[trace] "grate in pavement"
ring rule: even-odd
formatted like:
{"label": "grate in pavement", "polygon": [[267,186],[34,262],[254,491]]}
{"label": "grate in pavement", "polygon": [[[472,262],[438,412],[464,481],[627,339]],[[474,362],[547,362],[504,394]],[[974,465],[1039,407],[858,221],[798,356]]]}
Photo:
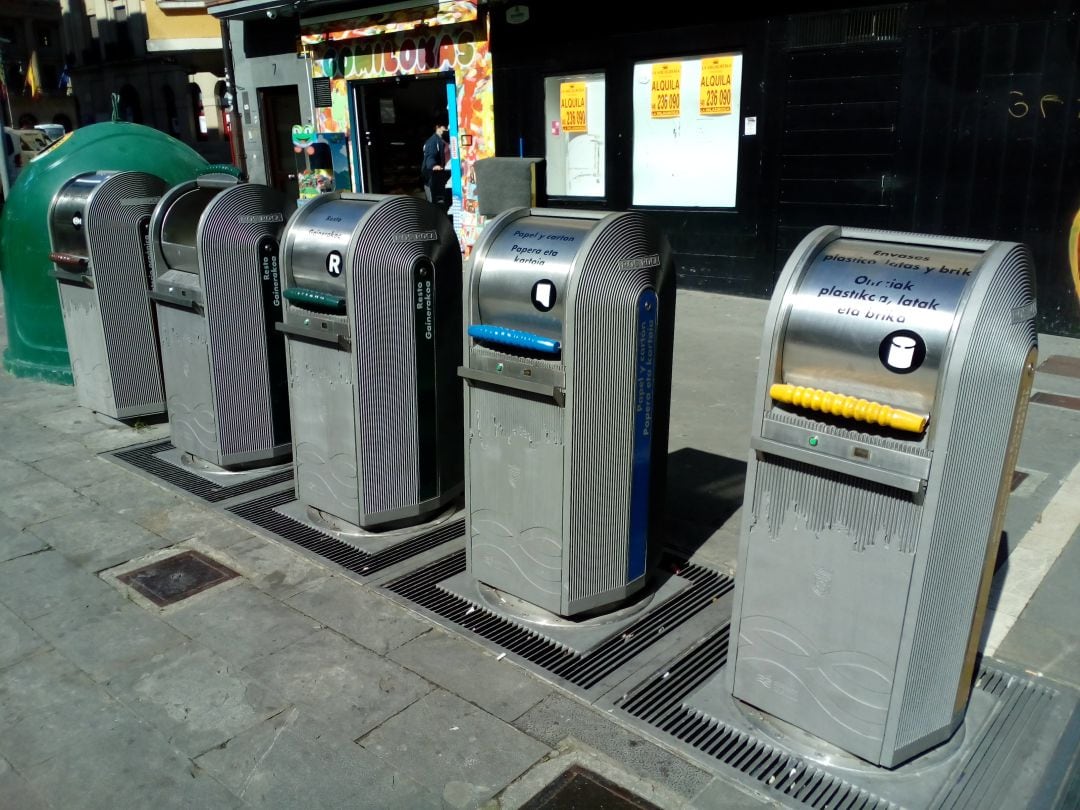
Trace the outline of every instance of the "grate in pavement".
{"label": "grate in pavement", "polygon": [[579,808],[593,810],[660,810],[660,808],[600,775],[578,765],[573,765],[521,806],[520,810],[575,810]]}
{"label": "grate in pavement", "polygon": [[227,511],[273,534],[279,538],[316,554],[360,576],[367,577],[456,538],[464,535],[464,519],[451,521],[429,531],[402,541],[374,554],[368,554],[328,534],[274,510],[296,499],[292,489],[270,493],[253,500],[230,507]]}
{"label": "grate in pavement", "polygon": [[166,606],[185,599],[235,577],[238,573],[196,551],[188,551],[121,575],[117,578],[131,587],[160,607]]}
{"label": "grate in pavement", "polygon": [[462,549],[388,583],[385,588],[448,623],[458,631],[465,630],[478,636],[500,651],[507,652],[578,689],[587,692],[647,648],[674,632],[684,623],[733,589],[735,581],[721,573],[668,556],[660,564],[690,582],[689,586],[657,605],[652,605],[634,622],[615,631],[596,646],[583,653],[579,653],[529,627],[438,587],[439,583],[465,571],[467,553]]}
{"label": "grate in pavement", "polygon": [[134,468],[152,478],[211,503],[217,503],[254,492],[265,487],[290,482],[294,476],[291,468],[246,479],[235,484],[223,485],[209,480],[160,458],[160,454],[173,450],[174,446],[167,440],[123,449],[103,454]]}
{"label": "grate in pavement", "polygon": [[1076,697],[1043,681],[1036,681],[985,661],[979,672],[968,713],[966,736],[949,756],[955,759],[945,768],[940,760],[927,767],[915,760],[892,772],[867,766],[862,772],[847,765],[833,768],[788,749],[760,732],[736,709],[723,718],[694,707],[694,693],[726,664],[730,625],[725,625],[655,672],[613,703],[617,710],[640,722],[640,726],[714,767],[721,764],[728,775],[788,807],[890,809],[899,807],[974,808],[995,806],[995,798],[1038,770],[1048,759],[1046,737],[1060,734],[1065,719],[1076,716]]}

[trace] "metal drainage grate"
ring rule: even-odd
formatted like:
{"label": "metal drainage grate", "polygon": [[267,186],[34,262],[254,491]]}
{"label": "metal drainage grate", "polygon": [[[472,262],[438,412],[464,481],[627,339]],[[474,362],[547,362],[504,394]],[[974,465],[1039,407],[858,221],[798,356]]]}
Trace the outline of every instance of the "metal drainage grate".
{"label": "metal drainage grate", "polygon": [[168,440],[154,444],[125,449],[107,454],[152,476],[208,502],[215,503],[251,493],[266,487],[289,482],[294,476],[291,468],[259,478],[232,485],[222,486],[156,457],[160,453],[175,449]]}
{"label": "metal drainage grate", "polygon": [[599,808],[603,810],[661,810],[658,806],[648,801],[602,776],[579,765],[573,765],[520,807],[520,810],[572,810],[576,808]]}
{"label": "metal drainage grate", "polygon": [[278,507],[295,500],[295,494],[289,490],[271,493],[254,500],[228,508],[227,511],[262,528],[280,538],[301,547],[364,577],[371,575],[463,535],[465,528],[463,519],[450,522],[423,534],[410,538],[374,554],[369,554],[353,547],[326,533],[274,511]]}
{"label": "metal drainage grate", "polygon": [[553,640],[437,587],[438,583],[464,571],[466,566],[466,554],[463,549],[387,584],[386,589],[398,595],[556,676],[587,691],[660,638],[671,633],[680,625],[717,599],[732,590],[735,581],[717,572],[668,557],[662,563],[691,583],[688,587],[584,654],[572,651]]}
{"label": "metal drainage grate", "polygon": [[777,750],[747,733],[682,705],[683,700],[726,663],[730,625],[726,624],[615,704],[626,712],[731,767],[762,787],[771,789],[813,808],[859,808],[863,810],[886,810],[893,805],[808,763],[800,757]]}
{"label": "metal drainage grate", "polygon": [[[730,624],[711,634],[616,702],[617,708],[731,768],[757,788],[781,794],[778,798],[813,808],[859,808],[863,810],[893,810],[897,805],[851,782],[820,767],[799,756],[778,749],[747,732],[683,704],[685,699],[726,664]],[[930,806],[934,808],[982,807],[992,805],[993,776],[1002,769],[1003,759],[1025,733],[1023,726],[1038,728],[1057,690],[984,664],[974,686],[1000,701],[996,717],[983,731],[956,777]]]}
{"label": "metal drainage grate", "polygon": [[237,572],[215,561],[196,551],[188,551],[118,576],[118,580],[128,585],[160,607],[166,606],[190,597],[207,589],[238,576]]}

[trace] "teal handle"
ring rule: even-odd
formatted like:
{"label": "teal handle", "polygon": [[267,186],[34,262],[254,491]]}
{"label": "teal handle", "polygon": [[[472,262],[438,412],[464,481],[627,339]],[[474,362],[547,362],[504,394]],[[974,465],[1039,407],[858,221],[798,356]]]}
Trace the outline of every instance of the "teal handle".
{"label": "teal handle", "polygon": [[345,301],[343,297],[308,288],[292,287],[294,288],[286,288],[283,294],[285,298],[295,303],[327,310],[342,315],[345,311]]}

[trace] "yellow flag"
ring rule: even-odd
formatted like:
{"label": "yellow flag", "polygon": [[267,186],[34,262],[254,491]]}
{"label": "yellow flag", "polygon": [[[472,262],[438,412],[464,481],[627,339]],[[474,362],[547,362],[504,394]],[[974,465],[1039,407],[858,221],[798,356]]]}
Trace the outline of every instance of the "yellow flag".
{"label": "yellow flag", "polygon": [[36,99],[40,98],[42,95],[40,84],[33,67],[32,60],[26,72],[25,84],[29,89],[31,98]]}

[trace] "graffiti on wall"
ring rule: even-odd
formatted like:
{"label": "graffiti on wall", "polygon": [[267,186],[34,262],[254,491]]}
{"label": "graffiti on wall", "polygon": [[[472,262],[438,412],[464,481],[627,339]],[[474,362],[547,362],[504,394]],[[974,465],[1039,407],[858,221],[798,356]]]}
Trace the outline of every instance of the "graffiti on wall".
{"label": "graffiti on wall", "polygon": [[487,40],[480,25],[461,25],[419,34],[404,31],[377,37],[351,40],[338,39],[327,33],[325,40],[311,47],[312,78],[329,77],[332,106],[316,110],[316,129],[321,132],[348,132],[350,128],[348,109],[348,81],[453,71],[457,90],[457,135],[455,172],[461,179],[460,215],[455,217],[455,228],[466,254],[478,237],[481,222],[478,214],[473,166],[475,161],[495,155],[491,59]]}

